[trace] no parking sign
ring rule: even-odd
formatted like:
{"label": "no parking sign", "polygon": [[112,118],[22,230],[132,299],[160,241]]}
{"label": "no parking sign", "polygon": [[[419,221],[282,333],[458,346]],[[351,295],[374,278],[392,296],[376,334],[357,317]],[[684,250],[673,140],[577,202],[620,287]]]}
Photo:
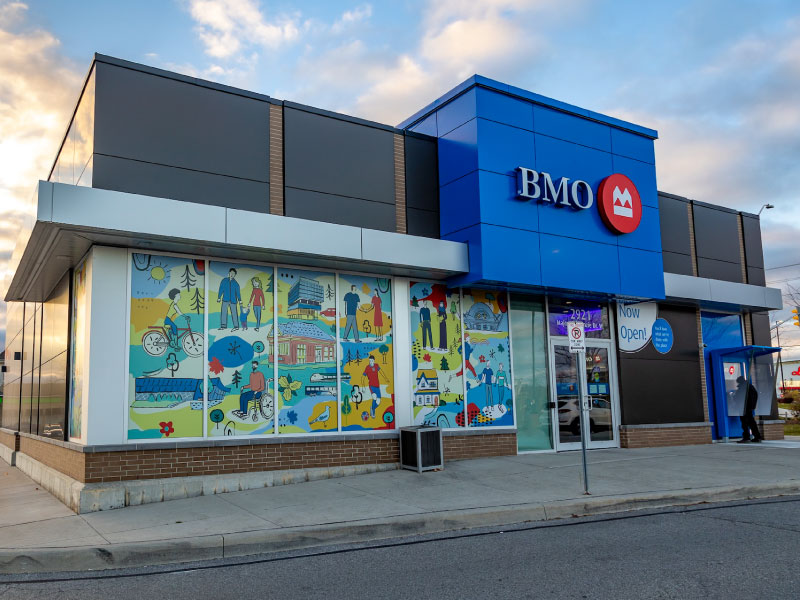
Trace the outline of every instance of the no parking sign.
{"label": "no parking sign", "polygon": [[567,323],[567,330],[569,341],[569,352],[574,353],[585,352],[585,343],[584,322],[579,322],[571,321]]}

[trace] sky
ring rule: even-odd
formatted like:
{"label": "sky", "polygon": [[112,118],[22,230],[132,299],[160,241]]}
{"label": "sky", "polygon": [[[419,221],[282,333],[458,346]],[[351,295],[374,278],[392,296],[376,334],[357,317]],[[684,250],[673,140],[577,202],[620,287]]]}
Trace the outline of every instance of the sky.
{"label": "sky", "polygon": [[[785,0],[674,0],[667,2],[576,0],[432,0],[270,2],[266,0],[141,0],[130,2],[44,0],[25,2],[0,0],[0,299],[9,282],[8,261],[38,178],[46,180],[95,51],[120,58],[394,125],[474,73],[658,130],[656,149],[658,188],[663,191],[755,213],[767,202],[776,207],[761,214],[768,283],[785,288],[785,303],[800,303],[800,185],[800,2]],[[800,329],[784,324],[780,342],[800,358]],[[4,308],[0,300],[0,344],[3,348]],[[789,318],[788,310],[770,315],[773,321]]]}

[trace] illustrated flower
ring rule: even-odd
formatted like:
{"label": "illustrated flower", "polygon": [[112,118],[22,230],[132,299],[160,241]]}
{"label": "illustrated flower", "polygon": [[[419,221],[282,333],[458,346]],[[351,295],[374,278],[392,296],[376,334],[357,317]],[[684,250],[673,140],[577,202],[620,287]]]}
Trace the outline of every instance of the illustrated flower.
{"label": "illustrated flower", "polygon": [[480,355],[479,360],[480,363],[482,363],[486,362],[486,359],[484,355]]}
{"label": "illustrated flower", "polygon": [[302,383],[301,381],[296,381],[292,379],[291,374],[286,374],[288,375],[282,376],[278,379],[279,391],[282,394],[285,401],[289,401],[292,397],[297,395],[296,391],[301,387]]}
{"label": "illustrated flower", "polygon": [[159,422],[160,428],[160,432],[167,437],[175,431],[173,426],[173,422]]}
{"label": "illustrated flower", "polygon": [[224,367],[221,363],[217,357],[213,357],[209,364],[209,369],[211,373],[218,374],[222,373],[224,371]]}

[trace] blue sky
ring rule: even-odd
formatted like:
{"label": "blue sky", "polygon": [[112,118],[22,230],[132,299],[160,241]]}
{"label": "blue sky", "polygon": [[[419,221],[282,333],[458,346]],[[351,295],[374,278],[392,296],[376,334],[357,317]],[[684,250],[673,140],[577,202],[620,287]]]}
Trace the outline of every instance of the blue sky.
{"label": "blue sky", "polygon": [[[94,51],[245,88],[281,98],[395,124],[475,72],[555,98],[657,129],[661,137],[656,143],[659,189],[754,212],[767,201],[777,207],[762,214],[766,260],[770,267],[799,264],[800,204],[796,201],[800,166],[800,5],[795,1],[692,1],[653,2],[573,0],[398,0],[391,2],[270,2],[266,0],[51,1],[0,2],[0,156],[0,279],[13,245],[13,236],[37,179],[46,177]],[[799,287],[800,269],[796,266],[768,271],[768,278]]]}

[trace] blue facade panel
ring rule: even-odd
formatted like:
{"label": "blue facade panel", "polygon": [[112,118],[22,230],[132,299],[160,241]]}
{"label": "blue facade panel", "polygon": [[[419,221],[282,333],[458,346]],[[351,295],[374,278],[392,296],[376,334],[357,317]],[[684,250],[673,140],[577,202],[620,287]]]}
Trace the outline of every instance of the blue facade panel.
{"label": "blue facade panel", "polygon": [[542,283],[547,287],[568,290],[589,291],[613,295],[621,294],[618,249],[613,245],[544,234],[540,234],[540,246]]}
{"label": "blue facade panel", "polygon": [[478,153],[478,169],[515,177],[515,167],[532,164],[536,160],[534,132],[484,119],[480,117],[477,121],[477,138],[480,142],[477,147]]}
{"label": "blue facade panel", "polygon": [[584,119],[579,119],[572,115],[546,107],[534,106],[533,110],[535,129],[538,133],[574,143],[609,152],[611,151],[611,127],[600,123]]}
{"label": "blue facade panel", "polygon": [[477,98],[476,114],[485,119],[527,130],[533,132],[533,106],[528,102],[509,96],[493,92],[484,88],[476,88]]}
{"label": "blue facade panel", "polygon": [[474,118],[438,138],[439,185],[442,186],[471,172],[478,168],[478,120]]}
{"label": "blue facade panel", "polygon": [[[633,298],[664,299],[664,285],[653,142],[656,132],[475,76],[456,92],[433,104],[431,112],[411,126],[416,130],[432,131],[431,116],[435,115],[439,142],[440,224],[442,238],[469,243],[470,272],[449,282],[454,285],[504,284],[535,289],[574,291]],[[617,172],[631,179],[641,199],[641,223],[632,233],[620,234],[608,227],[599,210],[598,188],[602,180]],[[562,178],[585,181],[593,191],[594,203],[584,210],[540,199],[527,200],[518,197],[516,173],[518,166],[549,174],[557,189]],[[626,220],[623,205],[613,218]],[[545,191],[544,178],[540,174],[539,189]]]}

